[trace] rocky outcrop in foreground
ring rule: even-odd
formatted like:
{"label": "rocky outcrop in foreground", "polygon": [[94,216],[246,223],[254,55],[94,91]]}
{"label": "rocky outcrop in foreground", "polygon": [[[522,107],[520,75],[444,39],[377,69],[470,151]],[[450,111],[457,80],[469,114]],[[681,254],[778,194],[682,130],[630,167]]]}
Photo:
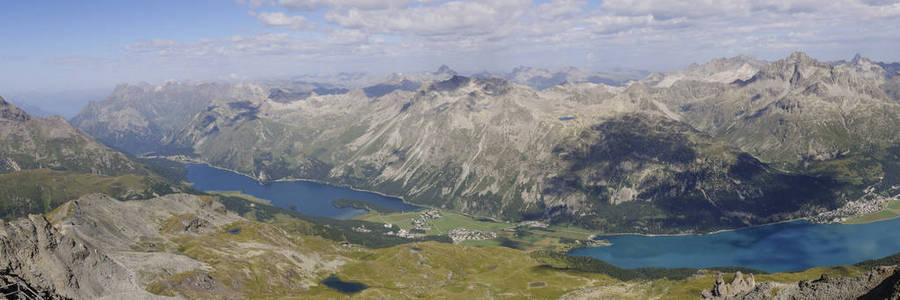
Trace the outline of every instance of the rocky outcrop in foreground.
{"label": "rocky outcrop in foreground", "polygon": [[752,275],[745,278],[738,271],[732,283],[725,283],[720,275],[717,279],[712,290],[704,290],[700,295],[705,299],[844,299],[900,299],[900,266],[882,266],[873,269],[861,275],[853,277],[831,278],[824,274],[817,280],[805,280],[794,283],[787,283],[767,282],[756,284]]}
{"label": "rocky outcrop in foreground", "polygon": [[737,271],[734,278],[730,283],[726,283],[723,278],[721,272],[718,276],[715,282],[714,287],[710,290],[704,290],[701,294],[702,298],[707,299],[735,299],[737,296],[745,294],[750,291],[753,290],[756,285],[755,277],[751,273],[745,278],[741,272]]}
{"label": "rocky outcrop in foreground", "polygon": [[61,234],[41,215],[30,215],[29,217],[10,222],[0,222],[0,286],[12,283],[17,283],[37,291],[41,297],[48,299],[96,299],[106,297],[110,299],[118,298],[139,299],[154,297],[136,284],[131,273],[102,252],[70,236]]}
{"label": "rocky outcrop in foreground", "polygon": [[121,201],[102,194],[91,194],[66,203],[55,212],[47,215],[34,215],[7,222],[0,221],[0,292],[7,292],[3,287],[12,283],[31,290],[46,299],[146,299],[169,298],[152,294],[144,289],[161,274],[178,273],[204,268],[204,264],[182,255],[148,249],[140,250],[140,246],[149,243],[169,243],[160,233],[165,230],[177,233],[196,234],[212,232],[224,224],[242,220],[237,216],[229,212],[218,202],[186,194],[173,194],[142,201]]}

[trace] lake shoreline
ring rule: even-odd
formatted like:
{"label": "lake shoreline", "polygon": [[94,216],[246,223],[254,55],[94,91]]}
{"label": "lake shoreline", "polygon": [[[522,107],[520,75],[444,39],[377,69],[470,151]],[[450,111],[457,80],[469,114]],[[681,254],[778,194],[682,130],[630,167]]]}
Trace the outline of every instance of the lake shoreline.
{"label": "lake shoreline", "polygon": [[719,266],[738,266],[762,270],[773,273],[794,271],[820,267],[851,265],[864,261],[895,255],[900,251],[900,233],[895,230],[900,223],[900,218],[864,224],[828,224],[783,222],[766,227],[758,226],[740,231],[729,231],[716,235],[682,235],[675,237],[666,237],[635,235],[606,236],[612,246],[594,246],[569,249],[564,255],[576,257],[582,256],[594,258],[624,269],[633,269],[650,267],[669,268],[687,267],[701,269]]}
{"label": "lake shoreline", "polygon": [[[669,236],[684,236],[689,235],[702,236],[734,231],[774,225],[785,223],[804,221],[813,224],[820,224],[809,220],[810,217],[800,217],[769,223],[753,225],[743,227],[717,230],[709,232],[659,233],[633,233],[629,232],[619,233],[607,233],[590,231],[598,238],[606,237],[629,236],[664,237]],[[269,182],[308,182],[345,188],[355,191],[375,194],[386,197],[399,199],[403,203],[407,205],[419,207],[423,209],[443,209],[436,207],[408,202],[403,196],[393,195],[373,190],[369,190],[355,187],[345,184],[334,183],[322,180],[314,179],[290,178],[280,178]],[[186,164],[202,164],[214,168],[234,173],[251,179],[262,185],[266,184],[260,181],[257,177],[238,171],[214,165],[206,161],[180,156],[175,157],[163,156],[158,156],[154,158],[163,158]],[[494,218],[481,216],[475,216],[454,210],[450,210],[455,213],[474,218],[486,218],[498,223],[504,223],[511,224],[511,222],[498,220]],[[877,220],[872,222],[887,221],[885,220]],[[356,217],[362,217],[364,214]]]}
{"label": "lake shoreline", "polygon": [[671,233],[663,234],[641,233],[621,233],[599,234],[596,236],[599,237],[635,236],[656,237],[679,236],[688,236],[686,235],[703,236],[710,235],[741,230],[750,229],[760,227],[775,225],[794,222],[804,221],[810,224],[820,224],[818,223],[810,222],[807,217],[800,217],[802,218],[797,218],[780,221],[769,223],[753,225],[743,227],[728,229],[724,229],[702,233]]}
{"label": "lake shoreline", "polygon": [[[283,178],[270,181],[271,182],[308,182],[345,188],[355,191],[376,194],[385,197],[400,199],[403,204],[418,207],[424,209],[437,209],[441,210],[445,208],[431,206],[423,204],[409,202],[402,196],[388,194],[378,191],[359,188],[344,184],[334,183],[322,180],[312,179],[288,178]],[[168,156],[146,156],[146,158],[162,158],[185,164],[202,164],[214,168],[230,172],[247,177],[263,185],[266,183],[259,182],[258,178],[242,172],[214,165],[208,162],[202,160],[187,158],[175,158]],[[510,224],[513,222],[503,221],[492,217],[484,216],[476,216],[453,210],[453,212],[462,215],[473,218],[484,218],[492,220],[493,222]]]}

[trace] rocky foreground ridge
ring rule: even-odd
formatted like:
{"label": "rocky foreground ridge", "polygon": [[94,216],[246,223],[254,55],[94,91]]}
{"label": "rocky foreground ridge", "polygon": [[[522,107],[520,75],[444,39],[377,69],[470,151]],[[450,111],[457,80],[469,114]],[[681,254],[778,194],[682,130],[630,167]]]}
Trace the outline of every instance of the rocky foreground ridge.
{"label": "rocky foreground ridge", "polygon": [[823,299],[900,299],[900,266],[881,266],[857,276],[834,278],[830,278],[825,275],[815,280],[806,280],[793,283],[783,283],[771,282],[757,283],[752,274],[745,276],[740,272],[736,273],[731,283],[726,283],[720,274],[711,290],[705,290],[700,294],[703,299]]}
{"label": "rocky foreground ridge", "polygon": [[108,256],[104,251],[86,244],[79,239],[59,232],[47,219],[39,215],[31,216],[0,225],[0,286],[17,283],[28,287],[46,299],[120,299],[124,297],[131,299],[149,299],[154,297],[142,289],[137,283],[134,274]]}
{"label": "rocky foreground ridge", "polygon": [[[321,281],[334,275],[369,285],[366,289],[353,295],[368,299],[424,297],[433,298],[548,297],[552,295],[579,299],[597,296],[629,299],[666,298],[677,285],[695,281],[710,282],[713,278],[703,271],[683,280],[615,280],[604,274],[553,269],[532,259],[523,251],[501,247],[476,248],[448,243],[424,242],[374,249],[306,234],[310,224],[287,217],[264,223],[247,219],[227,210],[219,199],[205,195],[173,194],[145,200],[120,201],[102,194],[91,194],[69,202],[45,216],[35,215],[0,224],[0,286],[15,282],[37,292],[46,299],[129,299],[185,298],[196,299],[295,298],[340,298],[346,296],[324,286]],[[757,282],[753,275],[739,274],[728,284],[721,276],[715,280],[714,289],[702,294],[713,299],[845,299],[862,295],[881,299],[897,295],[897,267],[880,267],[856,277],[828,278],[797,283]],[[661,289],[652,285],[669,285]]]}
{"label": "rocky foreground ridge", "polygon": [[[248,221],[224,208],[221,203],[210,198],[186,194],[173,194],[146,200],[121,201],[102,194],[91,194],[69,202],[47,216],[35,215],[0,224],[0,284],[18,283],[37,291],[46,299],[154,299],[175,296],[194,298],[209,298],[242,299],[242,291],[236,290],[233,282],[227,286],[209,275],[213,270],[211,265],[172,249],[180,241],[223,232],[223,226]],[[229,261],[239,264],[254,262],[256,256],[286,255],[286,260],[277,260],[277,267],[285,270],[284,278],[288,278],[297,290],[317,284],[310,280],[318,276],[316,272],[327,272],[341,263],[318,256],[318,252],[293,244],[277,244],[270,239],[267,245],[226,242],[208,244],[218,253],[230,255]],[[277,287],[280,276],[269,276],[269,285]],[[234,275],[235,282],[242,280],[241,275]],[[157,294],[147,292],[155,286]]]}

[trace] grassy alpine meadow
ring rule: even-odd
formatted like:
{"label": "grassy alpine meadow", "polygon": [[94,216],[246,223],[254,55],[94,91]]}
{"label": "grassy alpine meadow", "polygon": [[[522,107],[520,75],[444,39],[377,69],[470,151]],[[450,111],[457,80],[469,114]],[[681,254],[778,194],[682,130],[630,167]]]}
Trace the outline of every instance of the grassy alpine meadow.
{"label": "grassy alpine meadow", "polygon": [[[514,228],[515,224],[496,222],[485,219],[478,219],[460,214],[446,211],[441,211],[442,217],[428,220],[432,225],[429,230],[425,230],[427,235],[438,235],[447,234],[450,230],[461,227],[472,230],[489,231],[495,231],[510,228]],[[410,212],[384,214],[374,213],[370,213],[360,217],[361,220],[379,223],[395,224],[401,228],[409,230],[413,228],[413,219],[418,218],[422,211]]]}
{"label": "grassy alpine meadow", "polygon": [[[477,247],[502,246],[524,250],[555,249],[564,249],[571,248],[575,242],[588,240],[595,232],[589,230],[571,226],[560,226],[556,225],[544,227],[536,227],[476,218],[448,211],[441,211],[442,217],[435,219],[428,219],[425,234],[431,236],[446,235],[451,229],[460,228],[496,233],[497,237],[493,239],[483,240],[471,240],[461,241],[462,245]],[[413,220],[419,218],[423,211],[417,212],[391,213],[383,213],[371,212],[357,219],[377,223],[392,224],[406,230],[414,229]]]}
{"label": "grassy alpine meadow", "polygon": [[[734,278],[731,270],[677,270],[625,271],[615,268],[583,269],[565,262],[552,262],[526,251],[499,246],[492,241],[467,241],[460,245],[430,241],[414,242],[378,249],[341,245],[335,241],[282,229],[285,225],[247,220],[229,224],[211,233],[196,235],[186,234],[163,225],[162,231],[174,245],[161,250],[182,254],[210,265],[209,269],[173,274],[156,274],[158,279],[147,286],[148,291],[160,295],[198,297],[212,297],[218,295],[202,289],[185,288],[185,284],[207,277],[216,281],[216,293],[230,293],[234,296],[252,299],[344,299],[350,297],[357,299],[415,298],[430,299],[476,299],[493,298],[516,299],[597,298],[636,299],[696,299],[702,290],[712,287],[718,272],[724,272],[726,282]],[[860,275],[866,269],[860,266],[817,267],[805,271],[765,274],[754,274],[758,282],[771,281],[785,283],[816,279],[825,274],[832,278]],[[322,281],[333,276],[345,281],[364,284],[367,288],[356,293],[344,294],[325,286]],[[291,222],[298,226],[310,224],[300,220]],[[620,278],[623,271],[636,276]],[[161,222],[173,223],[178,221],[173,219]]]}

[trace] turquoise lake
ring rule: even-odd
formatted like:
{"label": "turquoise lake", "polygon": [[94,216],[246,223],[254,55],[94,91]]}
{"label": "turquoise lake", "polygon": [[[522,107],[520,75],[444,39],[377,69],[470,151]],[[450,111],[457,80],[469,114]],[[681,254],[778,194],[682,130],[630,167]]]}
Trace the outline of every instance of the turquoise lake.
{"label": "turquoise lake", "polygon": [[[879,258],[900,252],[900,218],[873,223],[852,225],[840,224],[814,224],[802,221],[775,224],[705,235],[653,236],[629,235],[602,236],[597,238],[609,240],[612,246],[580,248],[571,250],[568,255],[594,257],[623,268],[654,267],[676,268],[681,267],[704,268],[720,266],[742,266],[772,272],[795,271],[814,267],[852,264],[869,259]],[[261,185],[256,180],[242,175],[200,164],[188,164],[187,178],[196,189],[207,191],[238,191],[271,201],[273,205],[289,209],[294,209],[304,214],[342,219],[350,219],[364,214],[365,210],[350,208],[336,208],[330,203],[333,199],[357,199],[400,211],[413,211],[421,208],[403,202],[397,198],[330,185],[306,181],[277,182]]]}
{"label": "turquoise lake", "polygon": [[900,252],[900,218],[866,224],[815,224],[803,221],[789,222],[704,235],[658,236],[624,235],[598,237],[612,242],[612,246],[580,248],[570,251],[568,255],[593,257],[623,268],[654,267],[664,267],[668,268],[685,267],[701,268],[721,266],[742,266],[770,272],[796,271],[821,266],[847,265],[870,259],[880,258]]}
{"label": "turquoise lake", "polygon": [[187,164],[187,180],[193,183],[193,188],[203,191],[241,191],[246,194],[270,201],[272,205],[297,211],[308,215],[334,218],[339,219],[351,219],[366,213],[366,210],[351,208],[335,208],[330,201],[341,199],[352,199],[361,200],[398,211],[413,211],[421,208],[404,203],[401,199],[337,186],[305,181],[274,182],[263,185],[251,178],[229,171],[215,168],[201,164]]}

